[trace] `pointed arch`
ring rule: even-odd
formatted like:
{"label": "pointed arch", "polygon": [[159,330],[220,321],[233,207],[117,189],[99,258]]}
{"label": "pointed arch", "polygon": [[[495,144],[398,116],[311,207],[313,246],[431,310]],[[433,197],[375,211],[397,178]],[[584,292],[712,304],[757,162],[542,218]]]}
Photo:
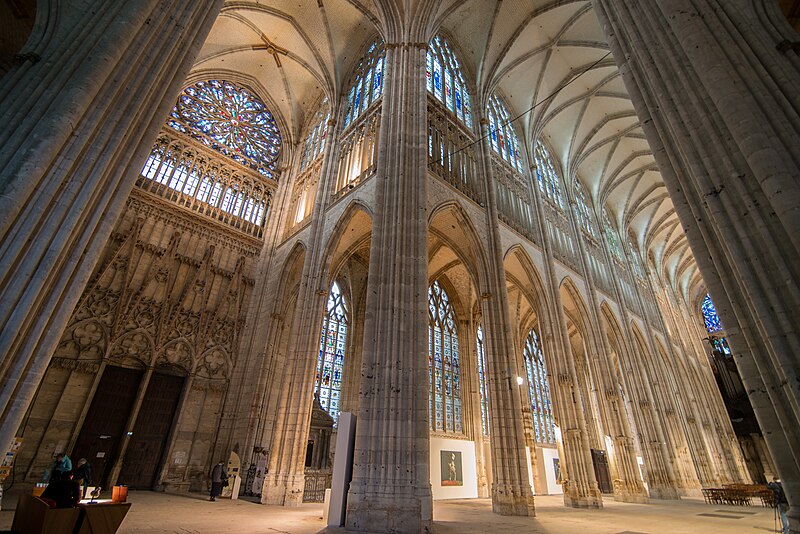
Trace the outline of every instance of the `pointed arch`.
{"label": "pointed arch", "polygon": [[365,203],[357,199],[353,199],[342,212],[329,234],[329,241],[324,245],[323,264],[322,268],[324,274],[323,278],[326,282],[326,287],[333,283],[335,277],[344,263],[351,256],[358,250],[368,247],[372,237],[373,215],[372,209]]}
{"label": "pointed arch", "polygon": [[298,240],[293,246],[283,263],[280,277],[277,279],[281,281],[272,314],[282,316],[286,309],[286,305],[291,298],[295,298],[299,289],[300,277],[306,257],[307,248],[304,242]]}
{"label": "pointed arch", "polygon": [[331,285],[329,290],[322,322],[319,351],[316,368],[315,394],[318,398],[321,406],[334,419],[334,427],[338,422],[338,418],[342,392],[344,363],[351,320],[351,309],[338,283],[334,281]]}
{"label": "pointed arch", "polygon": [[430,385],[429,402],[429,418],[432,431],[463,434],[461,388],[460,379],[460,356],[458,332],[458,322],[448,294],[441,285],[438,280],[434,280],[428,291],[429,351],[429,381]]}
{"label": "pointed arch", "polygon": [[546,309],[546,303],[547,301],[545,287],[541,274],[528,253],[523,246],[519,244],[515,244],[510,247],[504,255],[504,265],[506,276],[519,286],[526,295],[529,301],[542,312]]}
{"label": "pointed arch", "polygon": [[342,129],[345,130],[357,121],[369,107],[378,101],[382,96],[384,84],[385,52],[385,45],[383,39],[375,35],[368,43],[360,57],[351,70],[343,93],[342,114]]}
{"label": "pointed arch", "polygon": [[537,443],[555,444],[554,418],[547,371],[540,335],[535,328],[531,328],[524,342],[523,351],[523,356],[527,378],[529,399],[531,408],[531,415],[535,438]]}
{"label": "pointed arch", "polygon": [[533,157],[535,167],[534,172],[537,184],[539,189],[547,200],[560,210],[565,209],[565,203],[562,177],[558,169],[557,161],[553,157],[552,152],[541,139],[537,139],[534,146]]}
{"label": "pointed arch", "polygon": [[[448,201],[438,205],[432,209],[428,218],[428,225],[429,235],[434,236],[445,246],[450,249],[464,266],[470,275],[473,286],[479,290],[487,286],[487,253],[484,246],[485,239],[481,240],[475,227],[470,218],[459,203],[455,201]],[[441,272],[431,273],[431,278],[436,278]],[[429,257],[434,256],[430,252]]]}
{"label": "pointed arch", "polygon": [[524,171],[524,159],[523,152],[520,148],[520,142],[509,110],[503,99],[499,96],[497,92],[493,92],[489,98],[486,108],[486,113],[489,123],[489,139],[491,148],[520,173]]}

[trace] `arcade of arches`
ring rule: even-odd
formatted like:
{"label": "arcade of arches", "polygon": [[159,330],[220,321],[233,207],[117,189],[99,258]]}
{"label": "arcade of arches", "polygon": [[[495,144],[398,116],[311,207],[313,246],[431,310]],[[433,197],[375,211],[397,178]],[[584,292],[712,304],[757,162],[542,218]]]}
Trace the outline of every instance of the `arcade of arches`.
{"label": "arcade of arches", "polygon": [[[798,191],[800,131],[800,40],[777,1],[599,0],[502,2],[473,0],[186,2],[10,2],[25,14],[2,52],[0,158],[1,446],[23,439],[13,466],[17,482],[38,482],[57,451],[92,460],[96,483],[177,492],[206,491],[211,465],[235,452],[241,460],[242,493],[285,507],[321,500],[330,479],[343,412],[357,416],[345,527],[356,530],[416,533],[430,528],[434,499],[489,497],[498,515],[535,515],[534,495],[562,494],[565,506],[602,508],[604,498],[637,503],[699,495],[702,488],[783,477],[795,533],[800,503],[798,337]],[[753,421],[745,432],[731,424],[729,399]]]}

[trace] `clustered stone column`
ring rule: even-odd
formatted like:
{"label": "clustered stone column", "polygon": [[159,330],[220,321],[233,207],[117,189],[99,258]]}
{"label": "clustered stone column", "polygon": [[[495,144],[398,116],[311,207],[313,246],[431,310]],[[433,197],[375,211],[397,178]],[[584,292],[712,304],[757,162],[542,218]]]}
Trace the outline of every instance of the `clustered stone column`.
{"label": "clustered stone column", "polygon": [[488,232],[487,285],[488,294],[481,298],[488,350],[487,355],[487,374],[491,413],[491,450],[493,481],[491,489],[493,512],[504,515],[535,515],[533,495],[529,481],[525,446],[525,435],[520,389],[516,383],[516,377],[521,374],[516,365],[516,352],[513,334],[509,326],[513,324],[510,316],[497,209],[495,198],[494,179],[491,166],[491,151],[488,119],[482,119],[480,123],[482,136],[481,151],[482,168],[484,176]]}
{"label": "clustered stone column", "polygon": [[777,2],[756,0],[695,2],[688,0],[668,0],[648,4],[633,0],[597,0],[593,1],[693,251],[729,337],[739,371],[790,501],[789,515],[793,532],[800,532],[800,409],[800,332],[794,319],[800,312],[800,263],[797,256],[800,245],[800,158],[796,147],[800,146],[800,61],[796,49],[797,35],[781,15]]}
{"label": "clustered stone column", "polygon": [[13,68],[0,80],[0,119],[6,126],[0,133],[0,278],[0,374],[1,450],[10,444],[35,393],[68,320],[121,211],[160,127],[179,93],[184,80],[221,7],[223,0],[181,2],[146,0],[136,2],[85,1],[79,4],[47,3],[24,53],[25,62]]}
{"label": "clustered stone column", "polygon": [[[591,335],[587,332],[588,362],[593,371],[599,390],[599,405],[603,426],[610,434],[614,451],[606,451],[613,455],[612,462],[616,469],[616,479],[612,482],[615,499],[624,502],[647,502],[647,492],[639,476],[632,429],[626,415],[620,393],[620,386],[610,360],[611,351],[608,340],[603,331],[599,313],[594,303],[599,300],[592,272],[586,263],[587,254],[583,241],[579,237],[578,244],[581,260],[581,266],[591,300],[588,311],[590,319],[596,326]],[[575,221],[574,210],[568,210],[572,228],[575,235],[580,236],[580,231]]]}
{"label": "clustered stone column", "polygon": [[[425,58],[429,35],[423,31],[419,34],[408,27],[428,18],[432,2],[421,2],[406,15],[410,20],[394,21],[400,28],[391,28],[386,40],[385,77],[376,171],[376,208],[371,245],[361,374],[361,398],[357,424],[353,473],[347,504],[346,527],[355,530],[372,530],[377,527],[386,532],[423,532],[430,529],[432,518],[432,495],[429,477],[429,410],[427,340],[427,294],[426,115]],[[383,15],[390,20],[399,15],[382,10]]]}
{"label": "clustered stone column", "polygon": [[[555,421],[561,433],[560,454],[562,461],[562,483],[565,505],[577,508],[603,508],[602,497],[594,471],[586,422],[580,403],[576,368],[572,354],[562,300],[554,267],[552,246],[543,227],[539,224],[539,238],[545,253],[545,269],[544,296],[551,304],[543,310],[542,327],[544,352]],[[531,196],[534,200],[539,221],[545,221],[543,202],[540,190],[531,184]],[[530,175],[529,183],[534,184],[536,179]]]}

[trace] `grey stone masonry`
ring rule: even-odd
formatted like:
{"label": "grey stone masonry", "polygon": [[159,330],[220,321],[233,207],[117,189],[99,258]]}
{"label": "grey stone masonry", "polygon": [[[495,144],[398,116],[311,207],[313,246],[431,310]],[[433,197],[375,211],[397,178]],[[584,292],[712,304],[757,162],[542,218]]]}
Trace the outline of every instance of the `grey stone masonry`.
{"label": "grey stone masonry", "polygon": [[641,2],[634,0],[597,0],[593,1],[697,261],[726,330],[742,378],[790,502],[791,532],[800,532],[800,333],[796,319],[800,313],[800,201],[800,62],[795,47],[785,45],[800,39],[783,17],[776,1],[735,0]]}
{"label": "grey stone masonry", "polygon": [[23,52],[29,60],[13,68],[0,82],[0,118],[7,127],[0,132],[0,308],[0,413],[0,449],[11,442],[34,395],[70,315],[121,212],[153,142],[221,6],[222,0],[179,2],[160,0],[117,2],[85,1],[43,3],[31,38]]}
{"label": "grey stone masonry", "polygon": [[486,187],[488,236],[487,283],[489,294],[482,301],[488,340],[488,355],[487,362],[490,405],[506,409],[493,409],[491,421],[493,432],[491,443],[493,480],[491,493],[494,512],[503,515],[535,515],[534,500],[528,477],[525,453],[525,430],[521,411],[520,389],[516,384],[516,378],[520,373],[514,364],[515,345],[511,330],[505,326],[511,324],[499,228],[491,163],[491,148],[489,142],[489,122],[482,119],[481,126],[483,155],[482,160]]}

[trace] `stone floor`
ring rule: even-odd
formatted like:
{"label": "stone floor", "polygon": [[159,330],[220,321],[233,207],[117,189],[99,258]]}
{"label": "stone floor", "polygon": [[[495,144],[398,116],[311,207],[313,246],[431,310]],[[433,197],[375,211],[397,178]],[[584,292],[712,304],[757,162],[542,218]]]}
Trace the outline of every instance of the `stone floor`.
{"label": "stone floor", "polygon": [[[706,534],[775,532],[773,511],[759,506],[743,507],[708,505],[699,500],[660,501],[647,505],[617,503],[608,497],[603,510],[579,510],[563,508],[561,497],[536,497],[537,516],[533,518],[502,517],[492,514],[490,501],[486,499],[449,501],[437,501],[434,505],[434,534],[463,534],[497,532],[519,533],[612,534],[699,533]],[[245,500],[208,502],[207,497],[197,494],[182,495],[131,491],[129,498],[133,505],[119,532],[143,534],[256,533],[309,534],[323,531],[322,504],[309,504],[296,508],[262,506]],[[10,529],[16,496],[12,492],[3,499],[3,510],[0,514],[0,530]],[[343,529],[328,529],[329,533],[344,533]]]}

